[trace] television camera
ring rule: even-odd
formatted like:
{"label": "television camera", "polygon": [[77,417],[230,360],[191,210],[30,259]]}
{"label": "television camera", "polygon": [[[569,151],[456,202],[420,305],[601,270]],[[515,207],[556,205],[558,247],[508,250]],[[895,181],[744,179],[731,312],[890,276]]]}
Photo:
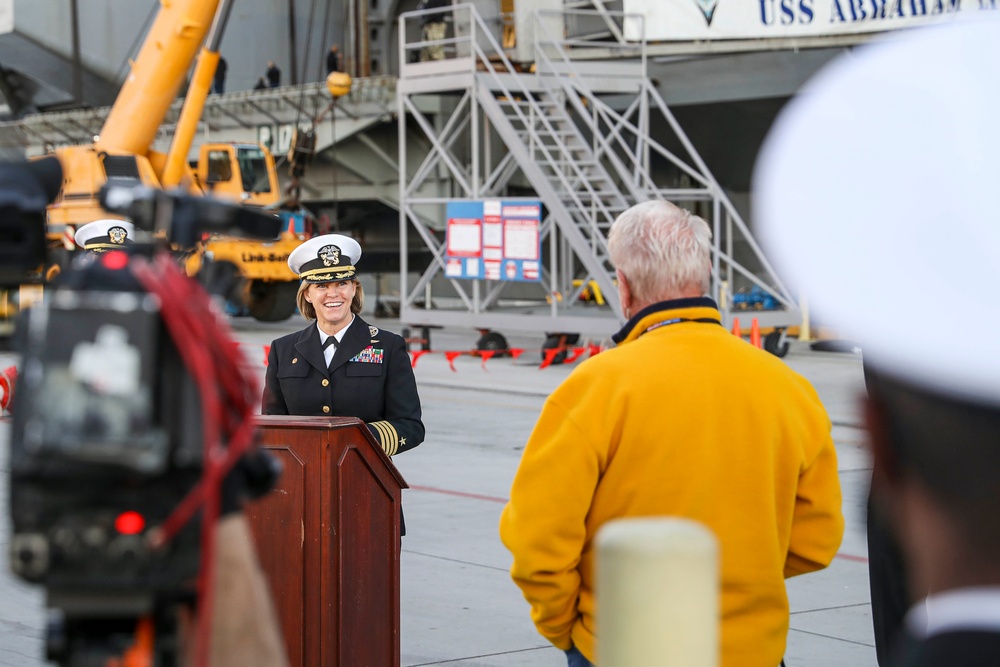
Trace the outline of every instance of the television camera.
{"label": "television camera", "polygon": [[[128,253],[114,251],[81,257],[46,290],[46,298],[23,314],[15,330],[15,346],[21,357],[21,372],[12,410],[10,474],[11,568],[20,578],[44,586],[50,618],[45,644],[48,659],[69,667],[117,665],[143,632],[156,638],[149,643],[150,665],[188,665],[183,656],[194,645],[195,664],[204,664],[210,632],[213,529],[219,515],[237,509],[243,497],[260,495],[271,487],[278,471],[270,458],[254,448],[253,412],[258,396],[256,378],[244,371],[234,344],[203,288],[180,271],[175,255],[192,249],[206,233],[219,232],[256,238],[276,238],[282,225],[278,217],[202,197],[110,184],[100,194],[107,211],[129,217],[149,241],[133,245]],[[45,207],[59,189],[62,172],[55,157],[32,163],[0,167],[0,284],[15,284],[45,262]],[[188,616],[199,619],[190,634],[182,628]]]}

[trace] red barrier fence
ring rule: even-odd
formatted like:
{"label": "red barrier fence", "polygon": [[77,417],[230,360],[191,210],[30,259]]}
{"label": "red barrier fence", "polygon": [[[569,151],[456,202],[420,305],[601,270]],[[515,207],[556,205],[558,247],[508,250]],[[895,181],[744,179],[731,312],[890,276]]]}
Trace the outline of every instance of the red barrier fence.
{"label": "red barrier fence", "polygon": [[[538,354],[543,357],[538,369],[543,369],[555,364],[571,364],[582,358],[586,358],[594,356],[604,350],[602,346],[588,343],[582,346],[570,346],[532,350],[528,350],[524,348],[512,348],[493,350],[410,350],[411,367],[415,368],[419,359],[427,355],[442,355],[452,371],[457,372],[454,362],[458,358],[464,356],[480,357],[483,370],[487,370],[486,365],[489,360],[496,357],[511,356],[514,360],[527,352]],[[263,346],[263,360],[266,367],[270,346]],[[556,360],[562,354],[562,361]]]}

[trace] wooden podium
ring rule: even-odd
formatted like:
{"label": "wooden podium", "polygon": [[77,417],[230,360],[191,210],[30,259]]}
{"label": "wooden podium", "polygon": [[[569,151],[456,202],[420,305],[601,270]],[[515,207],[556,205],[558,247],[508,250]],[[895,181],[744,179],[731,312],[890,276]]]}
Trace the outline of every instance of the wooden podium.
{"label": "wooden podium", "polygon": [[259,558],[268,578],[282,628],[291,667],[351,667],[360,665],[398,667],[400,663],[400,552],[401,489],[407,485],[363,422],[354,418],[328,417],[258,416],[263,448],[279,458],[285,468],[273,491],[247,508]]}

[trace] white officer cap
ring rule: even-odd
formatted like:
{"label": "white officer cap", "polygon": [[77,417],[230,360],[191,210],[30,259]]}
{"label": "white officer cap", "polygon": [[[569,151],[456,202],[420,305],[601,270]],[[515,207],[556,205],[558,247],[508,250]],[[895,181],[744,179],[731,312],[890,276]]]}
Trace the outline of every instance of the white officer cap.
{"label": "white officer cap", "polygon": [[304,281],[312,283],[320,283],[355,279],[356,275],[356,264],[360,259],[362,251],[358,242],[347,236],[336,234],[327,234],[307,240],[292,251],[288,259],[288,267]]}
{"label": "white officer cap", "polygon": [[100,219],[81,226],[74,235],[75,242],[82,248],[100,253],[110,250],[125,250],[134,243],[134,224],[128,221],[113,219]]}
{"label": "white officer cap", "polygon": [[1000,21],[988,20],[954,22],[909,30],[843,55],[813,78],[779,116],[760,153],[753,181],[756,231],[779,272],[797,284],[822,319],[861,344],[866,359],[880,369],[923,388],[961,398],[1000,404],[1000,298],[995,293],[1000,281],[1000,205],[997,173],[1000,147]]}

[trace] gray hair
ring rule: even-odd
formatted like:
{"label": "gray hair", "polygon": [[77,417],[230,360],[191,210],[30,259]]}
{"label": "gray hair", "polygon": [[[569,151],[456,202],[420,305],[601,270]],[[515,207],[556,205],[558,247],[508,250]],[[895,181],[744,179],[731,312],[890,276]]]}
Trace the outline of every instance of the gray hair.
{"label": "gray hair", "polygon": [[609,233],[608,242],[612,263],[627,278],[633,297],[639,301],[648,304],[679,297],[693,290],[699,290],[701,294],[709,294],[711,278],[711,231],[706,221],[669,202],[655,200],[636,205],[622,213],[614,222]]}

